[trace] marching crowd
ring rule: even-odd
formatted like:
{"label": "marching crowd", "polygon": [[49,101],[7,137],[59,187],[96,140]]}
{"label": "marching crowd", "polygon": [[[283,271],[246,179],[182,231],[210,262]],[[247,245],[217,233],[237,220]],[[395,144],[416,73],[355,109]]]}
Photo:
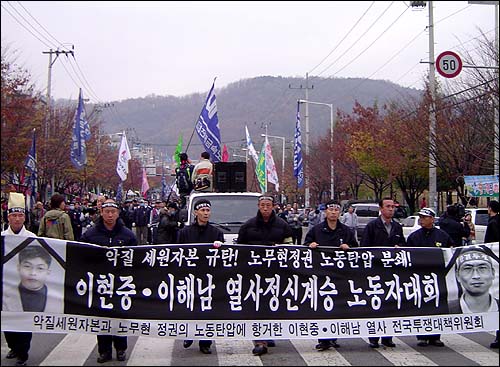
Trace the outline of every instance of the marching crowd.
{"label": "marching crowd", "polygon": [[[195,221],[186,226],[179,220],[179,209],[185,201],[157,201],[150,203],[142,198],[127,200],[121,204],[103,195],[99,195],[94,203],[72,201],[67,207],[64,196],[58,194],[52,195],[48,208],[38,202],[30,213],[26,213],[24,195],[11,192],[8,202],[2,203],[2,216],[5,220],[2,235],[40,236],[85,242],[108,246],[128,246],[148,244],[189,243],[213,243],[214,247],[225,246],[223,234],[220,229],[210,224],[211,204],[209,200],[201,199],[194,204]],[[237,242],[242,244],[272,246],[278,244],[304,245],[312,249],[327,247],[337,248],[346,251],[353,247],[398,247],[402,246],[425,247],[462,247],[462,239],[471,233],[459,223],[441,223],[441,230],[433,226],[436,215],[433,209],[424,207],[418,212],[421,228],[405,239],[400,223],[394,219],[395,204],[392,198],[384,198],[379,201],[380,216],[366,225],[360,244],[358,244],[356,231],[357,219],[352,207],[342,216],[340,203],[330,199],[323,207],[301,214],[295,204],[283,206],[276,204],[273,194],[265,193],[259,197],[255,216],[242,225],[239,231]],[[483,312],[499,310],[499,301],[491,296],[488,290],[496,276],[491,258],[475,246],[468,251],[465,246],[457,259],[456,277],[463,289],[463,294],[457,304],[459,312]],[[98,335],[98,364],[112,360],[113,346],[118,361],[126,361],[127,337],[120,336]],[[6,357],[10,359],[17,358],[17,366],[27,365],[32,333],[5,331],[6,340],[10,350]],[[484,242],[499,242],[499,215],[500,203],[490,199],[488,210],[490,217]],[[390,348],[397,347],[389,334],[369,338],[369,347],[378,349],[381,344]],[[417,346],[445,346],[438,335],[417,335]],[[275,340],[254,340],[253,355],[259,356],[267,353],[269,347],[277,346]],[[315,347],[319,352],[340,347],[337,339],[320,339]],[[19,291],[24,310],[26,311],[30,292],[20,283]],[[204,354],[211,354],[211,340],[199,340],[199,351]],[[44,311],[46,297],[44,293],[35,311]],[[481,278],[483,287],[471,286],[471,279]],[[495,340],[491,343],[490,348],[498,348],[498,331]],[[303,223],[308,220],[307,232],[303,241]],[[210,177],[211,167],[205,163],[204,172]],[[186,349],[192,345],[193,340],[185,340],[183,345]],[[23,259],[19,256],[20,268],[30,265],[21,263]],[[212,189],[210,185],[204,185],[203,189]],[[40,293],[40,288],[30,291]]]}

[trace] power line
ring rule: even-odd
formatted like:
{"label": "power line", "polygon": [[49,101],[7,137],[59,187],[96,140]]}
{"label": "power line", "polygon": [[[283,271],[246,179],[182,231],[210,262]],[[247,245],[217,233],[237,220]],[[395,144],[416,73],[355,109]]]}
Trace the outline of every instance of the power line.
{"label": "power line", "polygon": [[375,20],[368,28],[357,40],[353,42],[351,46],[346,50],[336,59],[320,72],[319,74],[315,75],[315,77],[317,77],[321,75],[332,66],[349,51],[354,47],[361,38],[372,28],[389,9],[394,3],[394,1],[389,4],[389,5]]}
{"label": "power line", "polygon": [[332,50],[312,69],[309,71],[309,75],[310,74],[320,65],[337,49],[340,45],[349,35],[363,18],[375,3],[375,1],[374,0],[371,4],[365,11],[361,16],[355,23],[353,26]]}

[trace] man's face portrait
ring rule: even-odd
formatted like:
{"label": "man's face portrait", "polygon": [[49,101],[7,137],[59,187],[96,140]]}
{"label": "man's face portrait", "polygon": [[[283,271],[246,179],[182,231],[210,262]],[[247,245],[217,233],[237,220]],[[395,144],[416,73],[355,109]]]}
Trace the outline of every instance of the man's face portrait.
{"label": "man's face portrait", "polygon": [[45,260],[40,257],[34,257],[36,258],[26,259],[18,264],[18,271],[20,275],[21,281],[22,286],[29,290],[34,291],[41,289],[44,285],[48,276],[50,275],[50,270],[48,265]]}
{"label": "man's face portrait", "polygon": [[326,209],[326,216],[327,220],[332,221],[337,221],[339,217],[340,213],[340,206],[338,205],[329,205]]}
{"label": "man's face portrait", "polygon": [[258,204],[258,208],[261,214],[264,218],[268,218],[270,217],[273,210],[273,202],[270,200],[259,200]]}
{"label": "man's face portrait", "polygon": [[24,224],[25,220],[25,214],[20,212],[13,212],[8,214],[8,219],[9,225],[12,230],[14,233],[18,233],[22,228]]}
{"label": "man's face portrait", "polygon": [[101,214],[103,218],[103,222],[107,225],[111,227],[115,225],[117,220],[119,216],[119,209],[112,207],[106,207],[101,209]]}
{"label": "man's face portrait", "polygon": [[488,293],[495,277],[495,272],[490,259],[488,261],[488,255],[478,251],[473,251],[461,256],[467,256],[469,257],[462,259],[458,265],[456,276],[458,281],[464,290],[464,291],[474,296],[482,295]]}
{"label": "man's face portrait", "polygon": [[203,224],[204,224],[208,223],[211,213],[211,208],[209,207],[203,207],[199,209],[194,211],[194,213],[198,221],[198,223]]}

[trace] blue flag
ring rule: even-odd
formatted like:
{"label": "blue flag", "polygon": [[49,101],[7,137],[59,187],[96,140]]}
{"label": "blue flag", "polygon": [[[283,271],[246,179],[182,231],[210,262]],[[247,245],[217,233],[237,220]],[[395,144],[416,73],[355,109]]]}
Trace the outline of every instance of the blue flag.
{"label": "blue flag", "polygon": [[213,163],[222,161],[220,132],[219,128],[217,112],[216,97],[214,93],[215,78],[212,87],[208,95],[195,127],[199,137],[206,151],[210,154],[210,158]]}
{"label": "blue flag", "polygon": [[163,163],[162,165],[162,170],[161,187],[162,187],[161,194],[161,199],[164,200],[167,198],[167,185],[165,173],[163,167]]}
{"label": "blue flag", "polygon": [[70,157],[73,164],[77,170],[80,170],[83,166],[87,164],[86,146],[86,142],[90,139],[91,134],[89,125],[86,116],[83,103],[83,98],[81,89],[80,89],[78,106],[74,118],[73,131],[71,147]]}
{"label": "blue flag", "polygon": [[294,175],[297,179],[297,187],[302,188],[304,184],[303,159],[302,158],[301,132],[300,119],[300,114],[299,110],[300,104],[298,101],[297,105],[296,124],[294,139]]}
{"label": "blue flag", "polygon": [[120,203],[122,201],[123,197],[123,181],[120,181],[120,183],[118,185],[116,196],[116,202]]}
{"label": "blue flag", "polygon": [[34,206],[36,202],[37,194],[37,168],[36,145],[36,136],[35,129],[33,129],[33,133],[32,144],[24,165],[24,167],[29,175],[27,183],[26,197],[29,198],[29,203],[27,203],[27,207],[31,210]]}

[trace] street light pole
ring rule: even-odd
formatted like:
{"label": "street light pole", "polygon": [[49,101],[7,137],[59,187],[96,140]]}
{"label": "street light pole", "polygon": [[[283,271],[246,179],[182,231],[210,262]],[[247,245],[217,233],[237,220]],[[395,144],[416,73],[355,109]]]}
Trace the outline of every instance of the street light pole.
{"label": "street light pole", "polygon": [[[330,139],[331,147],[333,147],[333,139],[334,121],[333,104],[324,103],[305,100],[298,100],[299,103],[305,103],[306,105],[311,104],[327,106],[330,108]],[[330,186],[331,196],[330,194],[331,199],[334,199],[334,168],[333,155],[332,153],[330,163]],[[308,141],[306,138],[306,153],[308,150]],[[308,202],[307,193],[306,195],[306,202]]]}

